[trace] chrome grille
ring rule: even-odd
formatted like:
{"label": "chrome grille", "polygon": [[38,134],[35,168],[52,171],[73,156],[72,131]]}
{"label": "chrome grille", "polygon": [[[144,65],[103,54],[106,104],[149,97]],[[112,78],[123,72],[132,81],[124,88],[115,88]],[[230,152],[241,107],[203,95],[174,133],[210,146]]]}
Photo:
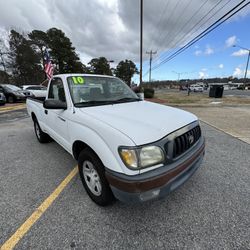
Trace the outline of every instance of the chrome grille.
{"label": "chrome grille", "polygon": [[174,139],[173,150],[173,158],[175,158],[182,154],[190,148],[198,141],[201,136],[201,130],[199,125],[198,125],[187,132],[179,136]]}

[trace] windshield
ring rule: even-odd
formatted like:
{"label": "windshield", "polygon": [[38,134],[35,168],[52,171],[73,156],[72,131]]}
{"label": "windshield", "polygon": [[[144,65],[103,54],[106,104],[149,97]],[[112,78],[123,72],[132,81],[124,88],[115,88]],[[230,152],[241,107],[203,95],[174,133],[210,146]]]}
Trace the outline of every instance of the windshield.
{"label": "windshield", "polygon": [[140,100],[138,97],[124,82],[117,78],[108,77],[86,76],[72,76],[67,78],[68,83],[73,102],[77,106],[99,105],[112,103],[116,103],[136,101]]}
{"label": "windshield", "polygon": [[1,86],[3,86],[3,87],[13,91],[18,91],[22,89],[14,85],[6,84]]}

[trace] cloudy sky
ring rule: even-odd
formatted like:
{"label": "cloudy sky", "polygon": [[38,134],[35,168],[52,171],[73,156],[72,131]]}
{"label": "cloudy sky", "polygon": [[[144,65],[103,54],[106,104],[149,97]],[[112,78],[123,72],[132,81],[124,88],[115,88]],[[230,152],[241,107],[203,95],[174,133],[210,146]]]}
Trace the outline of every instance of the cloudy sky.
{"label": "cloudy sky", "polygon": [[[139,56],[139,0],[10,0],[6,1],[0,0],[0,34],[3,39],[10,29],[14,28],[20,31],[29,32],[34,29],[46,30],[52,27],[61,28],[71,40],[84,63],[89,62],[91,58],[102,56],[117,63],[121,60],[128,59],[138,62]],[[153,66],[157,65],[169,54],[183,45],[241,1],[231,0],[144,0],[144,62],[143,66],[144,80],[148,78],[147,72],[148,68],[148,56],[145,52],[151,50],[158,51],[153,61]],[[207,36],[180,55],[152,72],[153,79],[169,79],[186,78],[208,77],[233,75],[239,77],[243,75],[247,57],[247,52],[239,48],[232,48],[232,44],[240,44],[246,47],[250,48],[250,34],[249,30],[250,18],[250,10],[248,6],[235,17]]]}

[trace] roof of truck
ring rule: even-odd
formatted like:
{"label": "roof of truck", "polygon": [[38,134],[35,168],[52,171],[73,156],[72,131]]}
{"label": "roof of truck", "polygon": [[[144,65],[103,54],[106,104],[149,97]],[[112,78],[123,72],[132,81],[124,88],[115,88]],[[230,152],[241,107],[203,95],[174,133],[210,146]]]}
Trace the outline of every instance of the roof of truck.
{"label": "roof of truck", "polygon": [[93,74],[77,73],[71,73],[67,74],[61,74],[53,75],[53,77],[57,77],[55,76],[61,77],[76,76],[88,76],[103,77],[107,77],[116,78],[115,76],[107,75]]}

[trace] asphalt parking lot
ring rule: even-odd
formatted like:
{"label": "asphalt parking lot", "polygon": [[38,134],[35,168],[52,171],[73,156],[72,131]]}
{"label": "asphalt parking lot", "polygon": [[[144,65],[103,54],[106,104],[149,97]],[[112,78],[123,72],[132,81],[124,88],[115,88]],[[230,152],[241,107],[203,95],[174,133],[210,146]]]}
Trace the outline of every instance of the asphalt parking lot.
{"label": "asphalt parking lot", "polygon": [[[250,145],[241,141],[210,126],[202,123],[203,131],[206,138],[206,154],[202,166],[188,182],[163,200],[134,205],[128,205],[117,202],[111,207],[99,207],[90,200],[83,188],[78,175],[74,177],[52,205],[44,212],[40,218],[17,243],[16,249],[250,249]],[[26,117],[25,111],[12,111],[7,114],[0,114],[0,166],[0,222],[0,245],[4,244],[36,209],[55,189],[76,165],[76,161],[54,141],[48,144],[39,144],[35,137],[31,120]]]}

